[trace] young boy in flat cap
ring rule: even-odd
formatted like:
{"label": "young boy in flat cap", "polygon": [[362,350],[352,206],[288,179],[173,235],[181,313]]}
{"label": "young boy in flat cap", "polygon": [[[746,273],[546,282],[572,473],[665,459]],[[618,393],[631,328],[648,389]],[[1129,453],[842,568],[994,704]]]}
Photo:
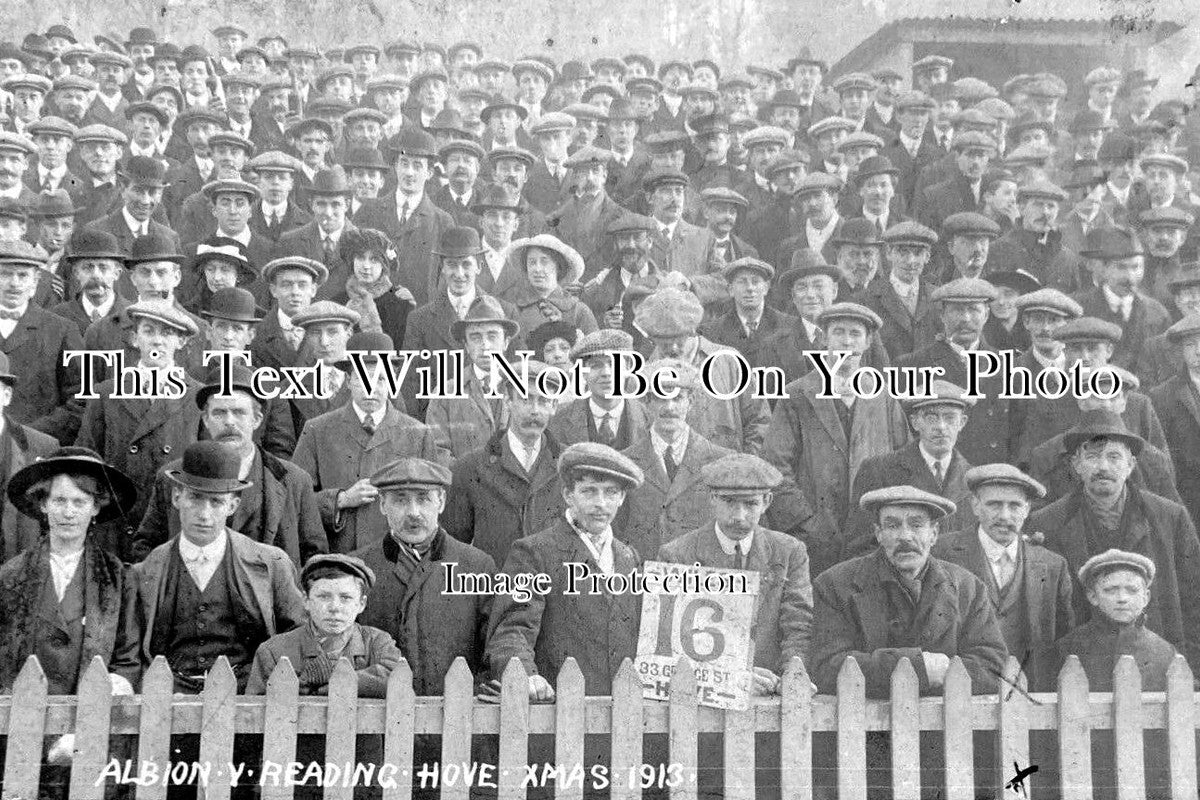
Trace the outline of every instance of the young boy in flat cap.
{"label": "young boy in flat cap", "polygon": [[349,658],[357,673],[359,697],[385,697],[389,674],[399,663],[401,654],[390,634],[377,628],[358,624],[355,620],[365,607],[367,595],[375,581],[375,574],[359,557],[343,554],[317,554],[308,560],[301,573],[306,622],[296,629],[273,636],[257,648],[245,694],[264,694],[269,677],[282,657],[288,657],[299,677],[301,694],[324,695],[328,693],[328,683],[339,658]]}
{"label": "young boy in flat cap", "polygon": [[1058,671],[1070,655],[1078,656],[1086,672],[1091,691],[1107,692],[1113,690],[1113,669],[1122,655],[1132,655],[1137,663],[1144,691],[1165,691],[1167,670],[1177,651],[1170,643],[1144,626],[1144,613],[1148,605],[1156,568],[1152,560],[1146,556],[1113,548],[1089,558],[1079,570],[1079,578],[1093,611],[1090,621],[1074,628],[1053,645],[1053,668],[1042,690],[1053,691]]}

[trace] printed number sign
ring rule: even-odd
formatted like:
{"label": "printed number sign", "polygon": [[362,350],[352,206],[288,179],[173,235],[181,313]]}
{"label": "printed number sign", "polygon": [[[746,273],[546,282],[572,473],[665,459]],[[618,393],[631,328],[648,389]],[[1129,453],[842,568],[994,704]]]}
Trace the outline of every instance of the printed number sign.
{"label": "printed number sign", "polygon": [[661,576],[662,592],[646,591],[643,601],[636,666],[644,686],[644,698],[668,700],[671,674],[679,658],[686,655],[695,671],[700,704],[716,708],[740,710],[748,708],[751,691],[753,658],[750,635],[760,575],[756,572],[649,561],[642,566],[648,583],[657,582],[655,575]]}

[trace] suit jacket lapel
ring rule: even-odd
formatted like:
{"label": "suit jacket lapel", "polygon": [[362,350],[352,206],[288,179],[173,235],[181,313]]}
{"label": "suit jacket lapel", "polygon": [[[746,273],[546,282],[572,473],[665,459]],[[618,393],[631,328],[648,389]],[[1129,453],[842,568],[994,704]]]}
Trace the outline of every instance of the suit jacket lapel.
{"label": "suit jacket lapel", "polygon": [[138,422],[131,436],[131,440],[140,439],[170,421],[180,410],[178,400],[160,399],[152,402],[144,400],[140,402],[145,404],[143,413],[138,416]]}
{"label": "suit jacket lapel", "polygon": [[35,332],[39,326],[39,311],[31,302],[26,311],[18,321],[11,335],[7,337],[0,347],[6,354],[11,353],[26,340],[37,336]]}

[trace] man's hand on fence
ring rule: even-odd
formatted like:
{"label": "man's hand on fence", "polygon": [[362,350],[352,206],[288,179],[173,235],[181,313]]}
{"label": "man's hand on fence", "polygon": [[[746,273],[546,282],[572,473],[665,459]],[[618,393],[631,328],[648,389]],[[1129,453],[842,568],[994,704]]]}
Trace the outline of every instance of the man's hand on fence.
{"label": "man's hand on fence", "polygon": [[555,698],[555,691],[548,681],[542,675],[533,675],[528,677],[529,695],[530,702],[552,702]]}
{"label": "man's hand on fence", "polygon": [[944,682],[946,674],[950,665],[950,658],[946,654],[933,652],[923,652],[922,654],[926,675],[931,686],[935,688],[942,686]]}
{"label": "man's hand on fence", "polygon": [[119,674],[111,673],[109,675],[111,686],[111,691],[114,696],[129,695],[133,695],[134,691],[132,686],[128,680]]}
{"label": "man's hand on fence", "polygon": [[757,695],[772,695],[778,692],[781,684],[781,680],[779,676],[765,668],[759,667],[753,667],[753,693]]}

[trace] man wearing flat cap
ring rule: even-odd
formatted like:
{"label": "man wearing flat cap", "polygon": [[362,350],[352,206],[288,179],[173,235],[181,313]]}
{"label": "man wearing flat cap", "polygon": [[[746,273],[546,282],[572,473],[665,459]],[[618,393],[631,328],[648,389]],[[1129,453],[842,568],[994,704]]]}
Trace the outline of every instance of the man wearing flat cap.
{"label": "man wearing flat cap", "polygon": [[1030,273],[1045,286],[1053,286],[1069,293],[1083,289],[1083,261],[1079,255],[1065,247],[1063,233],[1059,227],[1060,214],[1068,198],[1066,191],[1046,180],[1042,179],[1023,185],[1018,189],[1017,200],[1020,217],[1015,227],[996,240],[989,253],[984,278],[990,272],[1024,270]]}
{"label": "man wearing flat cap", "polygon": [[658,222],[652,218],[638,214],[623,213],[607,225],[606,234],[612,242],[607,246],[613,253],[611,261],[586,283],[581,296],[602,328],[623,330],[632,333],[634,321],[628,293],[633,288],[654,290],[662,286],[683,286],[687,279],[679,273],[671,271],[650,258]]}
{"label": "man wearing flat cap", "polygon": [[[849,382],[868,348],[871,335],[880,328],[879,317],[868,308],[854,303],[835,303],[816,319],[824,337],[824,352],[810,351],[809,355],[821,359],[833,376],[833,397],[819,397],[826,389],[822,370],[813,369],[785,387],[787,398],[777,401],[765,439],[763,457],[784,475],[768,515],[771,526],[798,537],[806,544],[816,575],[841,560],[848,541],[847,522],[851,514],[850,493],[858,470],[869,457],[887,454],[903,447],[910,439],[906,420],[899,403],[884,391],[875,397],[857,397]],[[850,355],[838,363],[841,351]]]}
{"label": "man wearing flat cap", "polygon": [[864,676],[867,697],[890,697],[892,673],[901,658],[907,658],[915,670],[921,695],[940,693],[954,657],[960,658],[971,680],[972,694],[995,693],[1007,654],[996,614],[983,583],[967,569],[931,556],[939,519],[955,511],[954,503],[911,486],[895,486],[865,494],[859,503],[873,516],[878,547],[873,553],[848,560],[819,575],[814,582],[814,621],[808,662],[810,675],[821,693],[836,693],[837,676],[846,658],[854,657]]}
{"label": "man wearing flat cap", "polygon": [[[215,361],[209,368],[204,383],[195,391],[194,400],[201,413],[204,437],[223,443],[236,452],[239,460],[239,476],[252,483],[241,495],[238,508],[229,519],[228,526],[255,540],[284,550],[298,566],[305,563],[313,554],[326,552],[329,548],[310,474],[293,463],[273,455],[256,443],[255,435],[262,428],[269,401],[257,397],[253,392],[251,368],[236,362],[232,369],[228,395],[222,394],[222,370]],[[160,470],[152,487],[147,485],[148,502],[132,544],[134,559],[138,560],[179,531],[179,515],[171,503],[171,483],[165,474],[180,466],[176,458]]]}
{"label": "man wearing flat cap", "polygon": [[1111,357],[1112,363],[1135,371],[1141,362],[1147,340],[1164,332],[1171,325],[1171,316],[1160,302],[1142,291],[1141,286],[1146,274],[1143,248],[1135,233],[1126,227],[1102,230],[1098,249],[1089,255],[1100,262],[1097,273],[1098,285],[1075,295],[1085,314],[1121,327],[1122,335]]}
{"label": "man wearing flat cap", "polygon": [[[297,176],[302,170],[300,161],[294,157],[278,150],[268,150],[257,155],[247,163],[247,169],[256,176],[256,184],[260,191],[260,199],[253,205],[249,226],[255,232],[277,242],[283,233],[302,226],[311,221],[312,216],[308,210],[300,208],[292,195]],[[265,264],[256,265],[261,269]]]}
{"label": "man wearing flat cap", "polygon": [[1183,317],[1166,331],[1170,341],[1175,346],[1180,357],[1175,364],[1176,374],[1164,383],[1149,391],[1150,399],[1161,422],[1168,442],[1175,469],[1176,484],[1184,505],[1195,520],[1200,518],[1200,392],[1197,388],[1197,381],[1200,376],[1200,315],[1194,314]]}
{"label": "man wearing flat cap", "polygon": [[568,179],[576,188],[576,195],[547,215],[548,230],[581,254],[587,266],[583,280],[588,281],[612,261],[613,245],[607,233],[612,223],[627,213],[608,193],[606,188],[612,155],[609,151],[590,146],[577,150],[563,162],[571,174]]}
{"label": "man wearing flat cap", "polygon": [[76,193],[84,183],[71,169],[67,162],[74,145],[74,136],[78,129],[66,120],[52,116],[42,118],[30,124],[26,131],[36,147],[36,162],[29,165],[24,176],[25,183],[33,192],[54,191],[60,188]]}
{"label": "man wearing flat cap", "polygon": [[906,220],[895,224],[882,234],[883,247],[887,268],[849,298],[870,308],[881,320],[879,333],[890,359],[894,361],[934,342],[941,327],[936,304],[931,300],[932,289],[927,272],[934,246],[939,242],[938,235],[931,229],[919,223]]}
{"label": "man wearing flat cap", "polygon": [[722,297],[723,281],[715,273],[719,268],[716,260],[714,235],[708,230],[683,220],[686,190],[690,184],[688,176],[680,170],[668,168],[650,170],[641,184],[648,200],[650,215],[656,222],[656,230],[652,235],[651,260],[660,267],[681,273],[690,279],[704,302]]}
{"label": "man wearing flat cap", "polygon": [[[176,355],[198,331],[194,321],[165,299],[134,302],[124,313],[132,327],[132,345],[138,355],[136,362],[127,361],[126,375],[111,375],[96,385],[96,398],[84,401],[82,420],[74,444],[94,450],[141,486],[151,487],[159,470],[197,438],[201,415],[194,398],[201,385],[178,366]],[[127,518],[111,523],[102,531],[105,544],[126,561],[133,561],[133,535],[146,509],[151,493],[144,492]]]}
{"label": "man wearing flat cap", "polygon": [[[1086,315],[1060,325],[1054,335],[1063,345],[1064,364],[1068,369],[1078,362],[1081,374],[1085,379],[1095,370],[1108,367],[1122,332],[1117,325]],[[1059,434],[1064,433],[1077,422],[1082,403],[1071,391],[1058,398],[1039,397],[1024,404],[1023,417],[1018,418],[1019,424],[1014,455],[1019,466],[1028,465],[1033,448]],[[1126,406],[1121,415],[1130,430],[1165,452],[1167,445],[1160,421],[1147,395],[1125,387],[1123,394]]]}
{"label": "man wearing flat cap", "polygon": [[797,323],[796,319],[766,304],[768,290],[775,275],[775,268],[766,262],[753,257],[747,257],[725,264],[721,271],[734,307],[703,327],[704,335],[715,343],[737,349],[754,368],[770,363],[765,344]]}
{"label": "man wearing flat cap", "polygon": [[[1081,426],[1063,438],[1080,482],[1069,494],[1031,515],[1026,529],[1045,534],[1046,547],[1063,555],[1074,573],[1091,557],[1114,547],[1139,553],[1153,560],[1160,582],[1147,607],[1146,626],[1173,644],[1192,664],[1200,660],[1200,546],[1192,520],[1183,506],[1128,481],[1145,440],[1112,421],[1098,419],[1088,426]],[[1080,623],[1092,619],[1085,588],[1077,582],[1074,589],[1075,616]]]}
{"label": "man wearing flat cap", "polygon": [[497,595],[491,613],[486,656],[493,678],[499,678],[512,657],[520,659],[528,675],[530,699],[547,700],[554,698],[553,684],[566,657],[574,657],[583,675],[587,695],[611,694],[612,682],[623,659],[636,655],[641,598],[634,594],[612,594],[602,582],[599,591],[567,594],[568,569],[596,574],[627,574],[641,564],[637,553],[613,530],[613,522],[629,491],[635,490],[645,481],[643,471],[627,457],[604,445],[582,441],[563,450],[557,461],[566,513],[543,531],[514,541],[502,570],[509,575],[546,573],[553,579],[550,591],[520,602],[507,595]]}
{"label": "man wearing flat cap", "polygon": [[[8,457],[0,461],[0,481],[6,486],[14,474],[57,448],[57,442],[53,437],[11,419],[7,410],[12,401],[15,388],[20,378],[10,370],[8,356],[0,352],[0,435],[0,452],[8,452]],[[6,562],[37,543],[41,537],[41,530],[35,518],[19,513],[17,505],[4,498],[0,498],[0,563]]]}
{"label": "man wearing flat cap", "polygon": [[935,103],[928,95],[918,91],[909,91],[898,94],[895,104],[895,120],[899,128],[880,154],[889,159],[899,172],[898,194],[907,208],[911,208],[914,193],[919,176],[926,167],[939,161],[945,156],[945,150],[940,146],[930,124],[930,119]]}
{"label": "man wearing flat cap", "polygon": [[633,336],[622,330],[605,328],[583,336],[572,343],[569,356],[573,362],[582,362],[587,396],[559,403],[546,430],[564,447],[580,441],[593,441],[623,450],[642,437],[649,423],[642,399],[615,397],[616,387],[613,380],[615,366],[614,361],[620,354],[635,351]]}
{"label": "man wearing flat cap", "polygon": [[[210,136],[207,143],[214,166],[213,180],[203,185],[185,197],[172,199],[180,201],[179,207],[169,209],[173,228],[177,230],[182,241],[186,244],[201,240],[221,230],[225,236],[239,235],[248,222],[243,225],[226,218],[225,209],[214,209],[212,189],[223,181],[243,181],[243,171],[254,150],[254,143],[244,136],[229,130],[219,130]],[[260,246],[254,247],[255,263],[260,264],[269,259],[270,251],[262,252]],[[252,207],[260,197],[256,184],[248,184],[254,188],[240,187],[243,193],[254,193],[249,203]],[[222,190],[233,190],[233,184],[224,184]],[[247,241],[245,246],[252,247],[251,242]]]}
{"label": "man wearing flat cap", "polygon": [[[968,366],[968,352],[989,352],[998,363],[978,367],[980,397],[972,408],[960,439],[960,448],[968,461],[975,464],[992,463],[1008,460],[1012,441],[1011,418],[1012,401],[1000,398],[1005,384],[999,368],[999,354],[983,337],[983,329],[990,312],[990,303],[998,297],[995,287],[982,279],[960,278],[937,288],[930,297],[933,301],[940,304],[941,333],[934,342],[897,359],[897,367],[940,367],[943,379],[959,386],[968,387],[971,376]],[[983,376],[983,370],[989,366],[996,367],[991,375]]]}
{"label": "man wearing flat cap", "polygon": [[[698,498],[707,515],[706,523],[662,545],[656,560],[672,563],[758,572],[761,576],[760,593],[756,598],[750,636],[754,650],[752,691],[756,695],[773,695],[780,691],[781,679],[792,659],[806,657],[812,623],[812,591],[806,547],[789,535],[765,527],[759,522],[772,501],[772,492],[783,476],[759,457],[745,454],[732,454],[710,461],[700,470],[702,497]],[[717,738],[701,737],[697,796],[705,798],[725,798],[721,749]],[[760,797],[772,797],[770,788],[778,780],[778,742],[777,734],[758,735],[758,784]]]}
{"label": "man wearing flat cap", "polygon": [[741,452],[759,453],[769,418],[769,408],[765,399],[754,397],[753,387],[748,385],[737,394],[739,369],[735,355],[713,355],[727,348],[718,345],[697,332],[705,311],[695,294],[676,288],[661,288],[642,301],[636,311],[634,325],[653,341],[654,347],[650,358],[679,358],[700,370],[708,362],[709,389],[694,396],[688,419],[691,425],[716,444]]}
{"label": "man wearing flat cap", "polygon": [[1171,206],[1143,211],[1137,221],[1137,231],[1145,249],[1144,260],[1146,279],[1143,284],[1146,293],[1160,302],[1171,312],[1173,320],[1181,316],[1172,303],[1171,283],[1177,279],[1196,275],[1195,263],[1183,264],[1184,245],[1195,220],[1193,214]]}
{"label": "man wearing flat cap", "polygon": [[[481,447],[465,453],[454,462],[454,475],[441,520],[448,534],[481,549],[497,563],[504,563],[514,541],[541,531],[553,524],[564,510],[557,465],[563,447],[546,429],[554,413],[557,400],[537,387],[539,378],[548,368],[543,362],[530,360],[524,397],[518,387],[506,382],[502,384],[504,424]],[[552,392],[559,382],[550,372],[548,388]]]}
{"label": "man wearing flat cap", "polygon": [[[858,554],[874,549],[874,522],[868,513],[858,507],[858,500],[866,493],[881,488],[898,485],[911,485],[959,504],[968,492],[965,476],[972,465],[962,453],[959,442],[975,401],[967,397],[965,388],[937,378],[931,383],[925,396],[900,402],[916,439],[894,452],[869,458],[863,462],[854,478],[851,499],[852,534],[858,540],[847,549],[848,554]],[[945,530],[950,523],[948,518],[940,527]]]}
{"label": "man wearing flat cap", "polygon": [[939,183],[931,185],[915,194],[911,210],[913,217],[934,230],[940,230],[945,219],[955,213],[980,210],[982,198],[982,181],[990,160],[996,155],[997,147],[993,138],[987,134],[974,131],[967,131],[955,135],[951,146],[954,157],[954,169],[951,177]]}
{"label": "man wearing flat cap", "polygon": [[794,207],[801,212],[794,221],[796,225],[793,234],[781,241],[775,253],[773,262],[778,269],[790,264],[792,254],[798,250],[809,249],[822,253],[828,261],[836,258],[836,241],[839,237],[845,221],[837,210],[838,197],[844,183],[840,177],[822,172],[815,172],[802,177],[793,196]]}
{"label": "man wearing flat cap", "polygon": [[969,468],[964,476],[975,527],[943,533],[933,547],[933,556],[971,571],[982,582],[993,605],[1008,652],[1021,661],[1031,688],[1052,681],[1057,671],[1048,676],[1039,671],[1044,650],[1073,628],[1072,581],[1065,558],[1045,548],[1040,540],[1029,538],[1024,531],[1033,501],[1042,497],[1046,489],[1037,481],[1006,462]]}
{"label": "man wearing flat cap", "polygon": [[164,655],[173,671],[176,692],[195,694],[203,690],[207,672],[222,655],[230,661],[241,694],[245,692],[255,652],[269,638],[304,624],[304,601],[298,586],[297,569],[285,551],[250,539],[226,526],[249,483],[238,478],[238,457],[230,447],[215,441],[194,442],[185,449],[179,469],[166,473],[173,482],[172,504],[179,512],[180,533],[152,550],[130,573],[134,596],[124,616],[124,623],[140,642],[134,657],[113,664],[115,669],[135,683],[157,655]]}
{"label": "man wearing flat cap", "polygon": [[678,359],[666,358],[650,362],[645,369],[646,378],[658,377],[664,394],[678,393],[669,398],[650,392],[640,401],[650,422],[622,452],[636,463],[646,476],[644,484],[629,494],[619,519],[624,541],[631,545],[644,560],[657,557],[660,546],[709,522],[706,490],[701,473],[705,465],[735,451],[713,443],[688,422],[689,411],[696,397],[704,391],[696,368]]}

